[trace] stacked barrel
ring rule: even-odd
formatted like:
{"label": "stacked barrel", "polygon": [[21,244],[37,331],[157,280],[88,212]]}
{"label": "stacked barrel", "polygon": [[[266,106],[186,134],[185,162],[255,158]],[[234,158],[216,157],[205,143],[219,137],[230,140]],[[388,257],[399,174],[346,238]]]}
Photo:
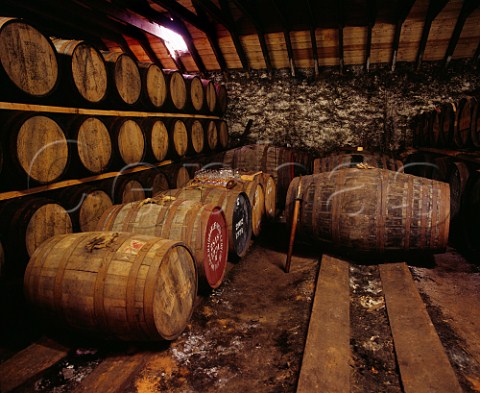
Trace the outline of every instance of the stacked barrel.
{"label": "stacked barrel", "polygon": [[[198,76],[161,68],[153,63],[140,62],[126,53],[100,50],[86,41],[47,36],[25,19],[0,17],[0,117],[4,128],[0,138],[0,283],[22,277],[29,262],[24,281],[27,298],[42,312],[83,332],[93,332],[122,339],[173,339],[182,332],[191,314],[198,287],[215,288],[221,284],[224,276],[232,227],[227,228],[227,215],[239,214],[234,205],[215,201],[159,198],[154,204],[149,198],[166,190],[184,186],[192,177],[197,156],[218,152],[228,147],[228,125],[222,117],[227,107],[227,92],[224,86]],[[46,275],[57,277],[52,288]],[[97,284],[92,285],[92,275],[96,276]],[[87,306],[84,299],[94,299]]]}

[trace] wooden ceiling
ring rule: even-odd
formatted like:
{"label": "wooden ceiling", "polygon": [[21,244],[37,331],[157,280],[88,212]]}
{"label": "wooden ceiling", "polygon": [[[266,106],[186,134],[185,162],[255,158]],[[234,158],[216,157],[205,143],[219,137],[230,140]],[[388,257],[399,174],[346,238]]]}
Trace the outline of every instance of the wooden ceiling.
{"label": "wooden ceiling", "polygon": [[[128,52],[140,61],[155,62],[163,68],[178,69],[186,73],[203,73],[214,71],[265,69],[269,70],[289,68],[294,76],[298,68],[313,68],[317,74],[324,66],[335,66],[341,69],[348,65],[364,65],[367,71],[371,64],[381,63],[394,69],[397,62],[415,63],[419,68],[424,61],[442,61],[446,68],[452,59],[471,59],[475,64],[480,58],[480,0],[211,0],[2,0],[0,7],[4,16],[22,17],[34,24],[47,34],[63,38],[84,39],[106,50]],[[171,57],[164,42],[158,35],[158,24],[174,30],[183,36],[190,51],[176,58]]]}

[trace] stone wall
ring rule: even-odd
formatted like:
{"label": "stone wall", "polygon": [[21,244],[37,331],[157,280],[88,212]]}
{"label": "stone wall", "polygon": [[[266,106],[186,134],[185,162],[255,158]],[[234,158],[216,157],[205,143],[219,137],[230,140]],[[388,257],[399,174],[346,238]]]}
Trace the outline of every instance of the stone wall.
{"label": "stone wall", "polygon": [[[321,154],[342,147],[362,146],[369,150],[397,151],[412,144],[412,117],[426,109],[431,109],[438,103],[457,99],[463,95],[472,94],[480,88],[480,75],[471,63],[464,61],[452,62],[448,70],[444,71],[439,63],[425,63],[418,72],[412,64],[397,66],[396,72],[391,72],[387,65],[378,65],[366,73],[362,67],[350,67],[340,75],[338,68],[324,69],[316,80],[311,76],[311,70],[299,70],[297,77],[291,77],[288,70],[277,70],[270,76],[266,71],[240,72],[231,72],[226,75],[212,74],[208,77],[226,84],[229,97],[229,106],[225,116],[232,135],[232,143],[269,143],[306,149]],[[248,135],[243,134],[250,118],[253,122]]]}

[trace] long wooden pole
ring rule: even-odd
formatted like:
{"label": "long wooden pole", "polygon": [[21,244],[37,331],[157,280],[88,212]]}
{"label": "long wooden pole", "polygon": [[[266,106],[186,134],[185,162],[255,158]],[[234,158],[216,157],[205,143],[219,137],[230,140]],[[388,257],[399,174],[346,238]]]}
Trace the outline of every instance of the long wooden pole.
{"label": "long wooden pole", "polygon": [[287,256],[285,267],[285,272],[289,274],[290,268],[292,255],[296,232],[297,223],[302,199],[302,188],[301,175],[299,179],[299,184],[297,189],[297,193],[294,204],[294,208],[292,220],[291,224],[291,228],[289,246]]}

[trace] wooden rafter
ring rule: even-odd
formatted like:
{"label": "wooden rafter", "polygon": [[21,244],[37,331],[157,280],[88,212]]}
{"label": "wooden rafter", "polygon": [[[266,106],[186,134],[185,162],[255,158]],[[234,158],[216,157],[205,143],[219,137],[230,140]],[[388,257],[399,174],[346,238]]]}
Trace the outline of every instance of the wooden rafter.
{"label": "wooden rafter", "polygon": [[139,33],[138,33],[136,37],[135,37],[151,61],[159,67],[163,69],[164,68],[163,64],[151,46],[151,45],[145,34]]}
{"label": "wooden rafter", "polygon": [[448,45],[444,60],[444,67],[447,68],[451,60],[453,54],[458,42],[465,23],[468,17],[480,4],[480,0],[464,0],[462,8],[456,23],[455,27]]}
{"label": "wooden rafter", "polygon": [[276,10],[280,20],[282,26],[287,52],[288,58],[291,74],[293,77],[296,74],[294,58],[292,43],[291,44],[290,30],[286,18],[282,9],[279,4],[279,0],[271,0]]}
{"label": "wooden rafter", "polygon": [[210,29],[206,20],[201,18],[197,15],[184,7],[175,0],[152,0],[152,2],[166,9],[171,13],[176,16],[182,19],[204,32],[206,32]]}
{"label": "wooden rafter", "polygon": [[193,39],[189,31],[180,18],[174,22],[178,23],[179,29],[182,33],[181,35],[184,39],[187,46],[188,50],[192,57],[200,73],[205,74],[207,71],[205,67],[204,63],[197,50],[193,42]]}
{"label": "wooden rafter", "polygon": [[421,38],[417,55],[416,64],[417,69],[419,69],[421,65],[428,38],[432,23],[437,16],[442,10],[448,2],[448,0],[430,0],[428,9]]}
{"label": "wooden rafter", "polygon": [[400,2],[396,15],[398,15],[395,28],[394,38],[392,46],[392,53],[391,68],[393,72],[395,69],[400,41],[401,30],[404,23],[412,7],[416,0],[405,0],[402,2]]}
{"label": "wooden rafter", "polygon": [[480,61],[480,41],[479,43],[472,59],[473,63],[476,64]]}
{"label": "wooden rafter", "polygon": [[316,77],[319,73],[318,47],[317,45],[316,34],[315,29],[316,31],[316,24],[313,15],[314,15],[310,0],[306,0],[306,9],[309,22],[309,27],[310,37],[312,49],[312,55],[314,63],[314,74]]}
{"label": "wooden rafter", "polygon": [[368,73],[370,66],[370,61],[372,42],[372,31],[375,24],[376,19],[377,9],[376,0],[368,0],[367,5],[368,3],[368,23],[367,42],[365,60],[365,69]]}
{"label": "wooden rafter", "polygon": [[266,42],[265,35],[265,31],[262,24],[253,11],[253,8],[250,3],[244,0],[233,0],[236,5],[242,12],[246,16],[250,19],[256,30],[266,67],[270,73],[273,69],[270,56]]}
{"label": "wooden rafter", "polygon": [[345,23],[344,6],[344,0],[339,0],[337,4],[337,12],[338,34],[339,56],[339,63],[340,73],[343,73],[344,67],[344,34],[343,36]]}

